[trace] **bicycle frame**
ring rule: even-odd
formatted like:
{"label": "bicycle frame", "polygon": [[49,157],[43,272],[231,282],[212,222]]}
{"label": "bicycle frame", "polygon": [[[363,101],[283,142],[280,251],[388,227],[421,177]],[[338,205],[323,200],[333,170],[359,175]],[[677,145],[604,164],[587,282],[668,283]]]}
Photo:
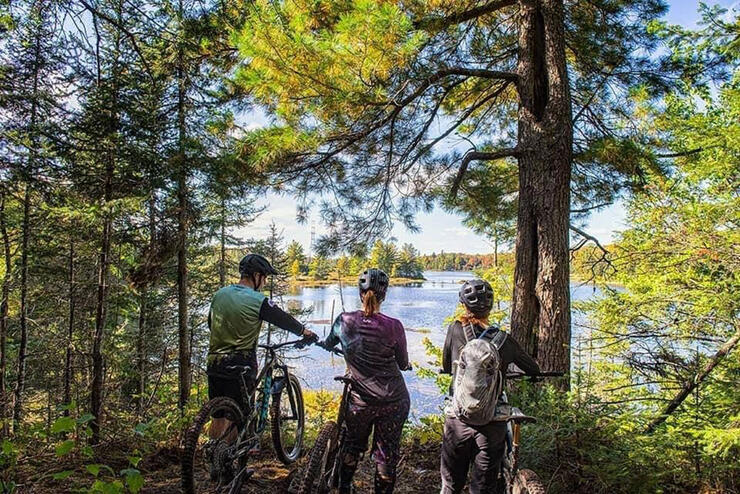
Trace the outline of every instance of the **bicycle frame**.
{"label": "bicycle frame", "polygon": [[[270,402],[271,397],[280,392],[286,387],[290,374],[288,366],[283,363],[277,354],[277,349],[285,346],[294,345],[299,342],[294,341],[275,345],[259,345],[265,352],[263,363],[255,381],[257,384],[253,392],[248,389],[246,375],[249,369],[244,369],[240,374],[240,384],[244,401],[241,405],[247,413],[244,425],[239,432],[236,442],[237,450],[235,456],[240,457],[251,449],[255,445],[266,428]],[[291,410],[291,419],[298,418],[297,403],[291,387],[287,385],[287,389]],[[282,375],[274,380],[274,372],[277,368]],[[259,391],[260,397],[255,396]]]}

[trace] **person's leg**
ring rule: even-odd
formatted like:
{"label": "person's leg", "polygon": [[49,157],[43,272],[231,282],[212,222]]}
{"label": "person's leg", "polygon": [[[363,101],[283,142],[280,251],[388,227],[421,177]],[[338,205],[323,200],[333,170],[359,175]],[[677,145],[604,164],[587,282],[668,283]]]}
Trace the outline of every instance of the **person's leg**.
{"label": "person's leg", "polygon": [[400,457],[400,442],[403,429],[409,414],[410,404],[409,399],[405,399],[382,407],[374,423],[373,446],[373,458],[376,464],[375,479],[375,494],[392,494],[395,485],[397,465]]}
{"label": "person's leg", "polygon": [[475,435],[476,451],[471,478],[470,489],[470,494],[483,494],[489,492],[492,487],[495,483],[498,471],[505,452],[505,438],[507,429],[505,422],[493,422],[484,426],[478,427]]}
{"label": "person's leg", "polygon": [[350,402],[345,419],[347,434],[345,438],[342,460],[339,478],[339,494],[349,494],[352,490],[352,485],[353,479],[358,463],[366,449],[369,436],[372,429],[376,411],[375,407],[364,405],[360,405]]}
{"label": "person's leg", "polygon": [[[218,362],[207,366],[209,400],[218,397],[231,397],[242,409],[245,404],[244,397],[242,392],[241,377],[226,369],[228,366],[237,365],[249,366],[249,370],[245,377],[248,392],[253,393],[256,386],[257,365],[256,352],[245,354],[236,354],[225,357]],[[238,436],[238,431],[236,427],[232,427],[232,421],[225,418],[223,412],[214,412],[208,431],[209,437],[215,440],[219,439],[228,444],[232,444]],[[241,410],[246,414],[246,410]]]}
{"label": "person's leg", "polygon": [[441,456],[440,470],[442,482],[441,494],[456,494],[461,493],[466,481],[474,445],[474,430],[454,417],[446,417],[444,427]]}

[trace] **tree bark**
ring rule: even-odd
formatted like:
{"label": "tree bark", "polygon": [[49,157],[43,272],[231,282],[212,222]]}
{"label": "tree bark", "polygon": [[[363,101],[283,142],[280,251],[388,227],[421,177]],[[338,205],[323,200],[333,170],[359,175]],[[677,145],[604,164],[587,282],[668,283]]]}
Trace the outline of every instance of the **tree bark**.
{"label": "tree bark", "polygon": [[[111,103],[108,111],[110,124],[106,133],[106,150],[104,154],[105,164],[104,186],[102,202],[103,214],[101,245],[99,253],[95,324],[92,355],[93,371],[91,389],[91,413],[94,417],[90,425],[92,433],[91,444],[98,444],[100,440],[104,387],[104,360],[103,349],[105,329],[107,314],[108,280],[110,261],[112,230],[112,213],[106,209],[112,199],[113,191],[113,181],[118,149],[118,141],[117,134],[119,130],[118,98],[120,71],[119,55],[120,51],[120,32],[116,32],[113,63],[111,69]],[[98,79],[97,84],[98,90],[102,89],[100,54],[98,49]],[[116,7],[117,18],[120,22],[122,14],[122,6],[120,1]],[[94,15],[98,47],[101,40],[97,26],[97,21]]]}
{"label": "tree bark", "polygon": [[[177,159],[178,175],[177,189],[178,207],[177,274],[178,296],[178,322],[179,390],[178,405],[182,413],[188,401],[190,388],[190,343],[188,317],[188,272],[187,259],[188,211],[187,168],[185,152],[186,128],[186,101],[185,56],[181,43],[177,55],[177,108],[178,130],[178,155]],[[184,35],[182,31],[183,17],[184,13],[182,0],[180,0],[178,13],[180,26],[180,36]]]}
{"label": "tree bark", "polygon": [[18,355],[17,379],[14,397],[13,428],[15,434],[22,418],[23,406],[23,394],[25,390],[27,348],[28,338],[28,260],[31,224],[31,213],[30,209],[31,193],[31,181],[35,174],[36,160],[39,149],[39,142],[36,130],[38,119],[39,86],[42,61],[41,39],[43,35],[43,23],[41,7],[36,7],[34,14],[39,16],[38,27],[34,41],[34,62],[29,126],[30,132],[30,143],[28,165],[26,172],[23,205],[22,236],[21,250],[20,309],[20,337]]}
{"label": "tree bark", "polygon": [[75,258],[74,239],[70,239],[69,256],[69,265],[68,270],[69,281],[68,294],[69,298],[68,307],[68,327],[64,374],[64,381],[63,402],[66,407],[64,413],[65,416],[70,416],[70,411],[68,407],[71,401],[72,361],[73,339],[75,320]]}
{"label": "tree bark", "polygon": [[[520,101],[518,129],[520,154],[519,162],[519,189],[515,279],[512,313],[512,333],[538,361],[543,370],[569,371],[570,337],[571,333],[569,279],[568,236],[572,147],[572,128],[570,98],[564,46],[564,16],[562,0],[520,0],[518,86]],[[561,387],[568,388],[567,380],[562,380]]]}
{"label": "tree bark", "polygon": [[4,190],[0,202],[0,233],[2,236],[5,271],[2,286],[2,297],[0,301],[0,420],[2,420],[2,437],[8,436],[8,428],[6,419],[8,410],[8,397],[6,392],[7,344],[9,298],[12,266],[11,261],[10,241],[7,230],[6,219],[6,194]]}
{"label": "tree bark", "polygon": [[704,382],[714,369],[734,348],[740,340],[740,329],[737,329],[732,337],[724,343],[710,359],[707,363],[702,371],[695,376],[692,380],[685,382],[681,389],[671,401],[663,410],[648,426],[645,431],[648,434],[654,432],[656,428],[664,422],[702,382]]}
{"label": "tree bark", "polygon": [[219,277],[220,287],[225,286],[226,282],[226,210],[226,202],[224,198],[222,198],[221,203],[220,248],[219,271]]}
{"label": "tree bark", "polygon": [[135,401],[137,410],[140,415],[143,414],[144,395],[146,387],[146,344],[147,322],[147,299],[148,295],[146,286],[142,288],[142,292],[140,296],[140,300],[137,337],[136,343],[137,365],[136,400]]}
{"label": "tree bark", "polygon": [[[92,436],[91,441],[94,445],[99,443],[102,414],[102,403],[104,379],[104,369],[103,342],[107,311],[107,300],[108,288],[107,283],[110,259],[111,230],[112,224],[109,212],[105,211],[104,215],[98,271],[98,279],[96,305],[95,327],[92,352],[93,372],[91,390],[91,413],[95,418],[91,423]],[[106,168],[103,207],[111,200],[112,190],[113,162],[110,156]]]}
{"label": "tree bark", "polygon": [[[137,372],[138,376],[136,389],[137,393],[137,409],[140,415],[143,415],[145,402],[144,396],[146,391],[148,354],[147,347],[147,338],[149,334],[149,305],[148,307],[151,280],[146,279],[141,288],[142,292],[140,297],[139,320],[137,339]],[[151,256],[155,252],[156,246],[156,191],[153,185],[149,195],[148,216],[149,214],[149,251]],[[151,176],[151,183],[154,184],[154,180]]]}
{"label": "tree bark", "polygon": [[13,424],[14,433],[16,433],[22,419],[23,403],[23,394],[25,389],[26,367],[28,336],[27,318],[28,304],[28,255],[30,231],[30,185],[26,183],[23,202],[23,219],[22,224],[20,294],[20,335],[17,368],[17,378],[14,399]]}

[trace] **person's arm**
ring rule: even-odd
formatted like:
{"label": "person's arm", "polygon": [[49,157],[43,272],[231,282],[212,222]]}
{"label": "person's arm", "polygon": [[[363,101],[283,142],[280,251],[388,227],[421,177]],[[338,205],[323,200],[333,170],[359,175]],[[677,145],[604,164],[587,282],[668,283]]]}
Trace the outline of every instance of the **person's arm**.
{"label": "person's arm", "polygon": [[395,349],[395,358],[397,363],[400,370],[409,370],[409,358],[407,348],[407,342],[405,332],[402,323],[399,322],[397,328],[398,333],[397,335]]}
{"label": "person's arm", "polygon": [[513,363],[528,375],[535,375],[540,373],[540,368],[538,364],[518,343],[515,339],[510,336],[507,339],[507,343],[512,346],[513,359]]}
{"label": "person's arm", "polygon": [[335,347],[340,341],[342,315],[341,312],[332,325],[331,331],[324,341],[323,345],[326,349],[330,349]]}
{"label": "person's arm", "polygon": [[453,336],[455,325],[451,324],[448,328],[444,345],[442,353],[442,373],[447,374],[452,374],[452,358]]}
{"label": "person's arm", "polygon": [[303,336],[305,331],[303,324],[301,323],[292,316],[284,311],[268,298],[265,298],[260,306],[259,318],[280,328],[288,331],[298,336]]}

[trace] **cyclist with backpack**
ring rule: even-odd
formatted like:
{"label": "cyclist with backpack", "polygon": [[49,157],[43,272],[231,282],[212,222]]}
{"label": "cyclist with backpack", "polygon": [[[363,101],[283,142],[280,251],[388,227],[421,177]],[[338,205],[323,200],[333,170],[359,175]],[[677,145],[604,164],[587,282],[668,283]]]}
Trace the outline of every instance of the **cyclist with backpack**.
{"label": "cyclist with backpack", "polygon": [[459,298],[466,312],[449,326],[443,350],[443,373],[452,374],[453,380],[450,391],[451,399],[446,411],[441,459],[442,494],[460,493],[465,485],[471,462],[473,467],[469,493],[476,494],[487,492],[494,486],[497,472],[505,453],[506,421],[495,421],[496,406],[502,391],[507,368],[512,362],[528,374],[539,374],[539,366],[521,347],[516,341],[496,326],[490,326],[488,320],[493,304],[493,290],[487,281],[476,279],[464,283],[459,292]]}
{"label": "cyclist with backpack", "polygon": [[401,322],[380,312],[380,307],[385,298],[389,282],[388,275],[379,269],[368,269],[360,275],[358,284],[363,310],[344,312],[337,317],[323,346],[329,350],[341,342],[349,376],[353,379],[346,418],[347,433],[342,464],[339,474],[339,493],[346,494],[353,492],[352,482],[359,460],[366,449],[369,436],[373,432],[372,456],[376,464],[374,484],[374,493],[379,494],[390,494],[394,490],[402,429],[408,417],[410,406],[410,398],[401,371],[409,368],[405,331]]}

